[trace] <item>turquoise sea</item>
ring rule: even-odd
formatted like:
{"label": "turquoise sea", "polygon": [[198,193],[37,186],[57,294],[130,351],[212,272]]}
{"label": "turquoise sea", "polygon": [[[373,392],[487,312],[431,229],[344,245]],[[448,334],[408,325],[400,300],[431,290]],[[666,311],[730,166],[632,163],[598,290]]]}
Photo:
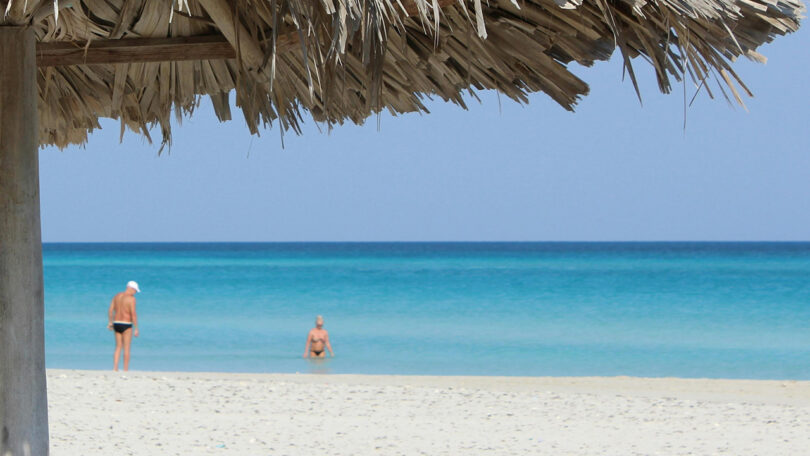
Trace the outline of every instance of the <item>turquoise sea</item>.
{"label": "turquoise sea", "polygon": [[[52,368],[111,369],[113,336],[106,328],[109,299],[130,280],[138,281],[143,292],[137,295],[141,336],[133,342],[132,370],[537,376],[652,376],[810,380],[810,243],[177,243],[127,244],[45,244],[44,251],[46,327],[46,365]],[[302,359],[306,335],[318,313],[324,316],[337,357],[319,363]]]}

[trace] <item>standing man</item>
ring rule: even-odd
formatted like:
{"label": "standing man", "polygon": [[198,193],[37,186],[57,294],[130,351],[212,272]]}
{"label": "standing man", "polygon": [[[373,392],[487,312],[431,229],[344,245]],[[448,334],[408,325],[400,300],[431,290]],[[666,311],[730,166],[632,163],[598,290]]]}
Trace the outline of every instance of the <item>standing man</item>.
{"label": "standing man", "polygon": [[114,371],[118,371],[119,360],[122,347],[124,352],[124,371],[128,371],[130,356],[130,349],[134,328],[134,336],[138,338],[139,332],[137,318],[135,293],[140,292],[137,282],[133,281],[129,281],[126,286],[126,290],[115,295],[111,302],[108,313],[108,329],[114,330],[116,345],[114,355]]}

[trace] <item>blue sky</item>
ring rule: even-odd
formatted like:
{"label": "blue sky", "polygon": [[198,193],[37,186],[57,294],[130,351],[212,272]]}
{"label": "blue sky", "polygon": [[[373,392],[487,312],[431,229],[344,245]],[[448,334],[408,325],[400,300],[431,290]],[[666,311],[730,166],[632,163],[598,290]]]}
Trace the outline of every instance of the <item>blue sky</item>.
{"label": "blue sky", "polygon": [[[591,94],[581,101],[575,113],[568,113],[543,94],[534,94],[526,106],[489,92],[481,93],[482,103],[470,102],[470,111],[436,100],[428,104],[431,114],[371,117],[364,126],[342,125],[327,133],[309,120],[301,137],[287,132],[282,149],[278,128],[263,131],[260,137],[250,136],[237,110],[232,122],[218,123],[206,98],[194,116],[175,126],[172,150],[158,157],[159,146],[128,132],[119,144],[119,123],[105,120],[85,147],[47,148],[40,152],[43,241],[391,241],[562,240],[810,240],[810,95],[810,64],[807,59],[810,34],[806,28],[759,49],[770,59],[766,65],[741,60],[734,66],[756,97],[745,99],[748,111],[702,92],[691,106],[685,107],[683,86],[677,85],[671,95],[659,94],[649,66],[638,58],[633,63],[642,75],[643,106],[639,104],[629,80],[623,81],[619,56],[590,68],[574,67],[574,71],[591,86]],[[685,88],[689,99],[696,89],[690,83]]]}

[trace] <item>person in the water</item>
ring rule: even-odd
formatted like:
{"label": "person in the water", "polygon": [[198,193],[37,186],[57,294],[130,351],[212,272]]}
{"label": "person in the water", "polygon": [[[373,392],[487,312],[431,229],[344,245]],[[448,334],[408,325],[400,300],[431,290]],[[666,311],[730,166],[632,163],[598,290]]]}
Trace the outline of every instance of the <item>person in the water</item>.
{"label": "person in the water", "polygon": [[330,356],[335,357],[329,340],[328,330],[323,329],[324,320],[322,316],[318,315],[315,324],[316,324],[315,328],[311,329],[308,334],[304,353],[303,357],[322,358],[326,357],[325,350],[329,351]]}
{"label": "person in the water", "polygon": [[122,348],[124,353],[124,371],[128,371],[130,356],[130,348],[133,335],[137,338],[139,334],[136,307],[135,293],[140,292],[138,284],[134,281],[127,282],[125,291],[117,293],[112,300],[108,312],[108,329],[114,331],[116,345],[114,353],[114,371],[118,371],[119,360]]}

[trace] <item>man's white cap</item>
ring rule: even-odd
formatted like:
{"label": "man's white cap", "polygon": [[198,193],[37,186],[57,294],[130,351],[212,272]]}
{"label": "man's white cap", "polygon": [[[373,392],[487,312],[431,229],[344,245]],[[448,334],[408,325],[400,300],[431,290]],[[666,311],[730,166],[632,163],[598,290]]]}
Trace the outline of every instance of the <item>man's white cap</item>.
{"label": "man's white cap", "polygon": [[137,282],[133,281],[129,281],[126,286],[133,289],[137,292],[140,292],[139,286]]}

